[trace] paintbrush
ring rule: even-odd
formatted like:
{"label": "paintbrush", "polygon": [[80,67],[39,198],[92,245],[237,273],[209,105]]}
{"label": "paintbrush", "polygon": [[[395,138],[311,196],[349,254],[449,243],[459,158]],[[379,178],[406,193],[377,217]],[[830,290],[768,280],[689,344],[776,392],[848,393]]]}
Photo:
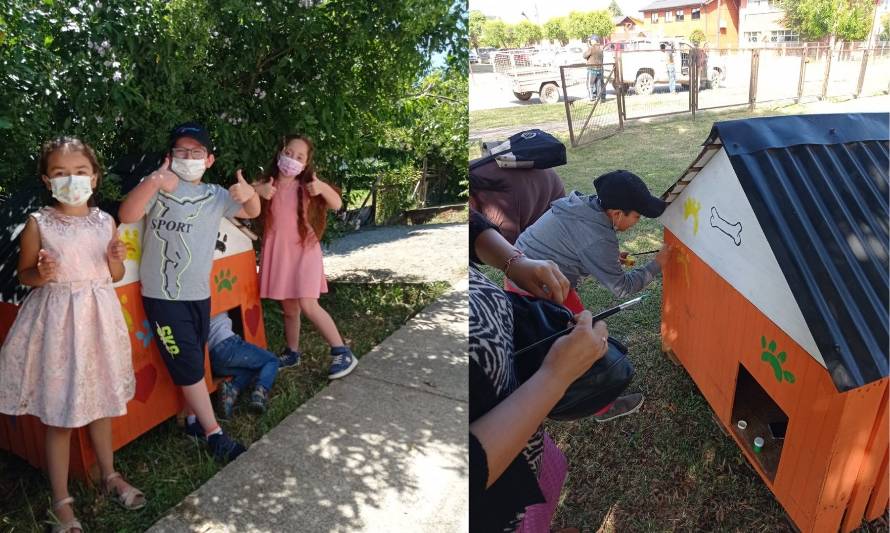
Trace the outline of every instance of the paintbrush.
{"label": "paintbrush", "polygon": [[[645,294],[620,304],[597,314],[592,317],[592,323],[602,320],[615,314],[623,310],[631,307],[643,301],[649,295]],[[568,333],[574,328],[576,324],[572,324],[567,328],[542,339],[535,342],[515,352],[514,356],[520,355],[543,343],[557,338]]]}

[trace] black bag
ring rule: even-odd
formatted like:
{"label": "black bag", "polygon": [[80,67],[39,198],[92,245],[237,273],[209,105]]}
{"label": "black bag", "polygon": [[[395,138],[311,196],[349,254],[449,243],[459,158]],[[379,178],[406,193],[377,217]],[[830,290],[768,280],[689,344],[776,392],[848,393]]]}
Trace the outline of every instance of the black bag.
{"label": "black bag", "polygon": [[529,168],[544,169],[566,164],[566,146],[552,135],[539,129],[533,129],[514,134],[504,143],[491,149],[491,154],[473,162],[469,166],[470,171],[493,160],[497,160],[499,166],[513,168]]}
{"label": "black bag", "polygon": [[[613,402],[630,384],[635,372],[632,364],[626,355],[629,350],[620,342],[609,336],[608,341],[608,351],[568,388],[564,396],[547,416],[555,420],[575,420],[592,415]],[[544,299],[507,292],[513,308],[514,318],[514,353],[540,340],[565,329],[573,318],[573,314],[567,308]],[[556,338],[534,347],[516,357],[514,363],[520,382],[528,380],[540,367]]]}

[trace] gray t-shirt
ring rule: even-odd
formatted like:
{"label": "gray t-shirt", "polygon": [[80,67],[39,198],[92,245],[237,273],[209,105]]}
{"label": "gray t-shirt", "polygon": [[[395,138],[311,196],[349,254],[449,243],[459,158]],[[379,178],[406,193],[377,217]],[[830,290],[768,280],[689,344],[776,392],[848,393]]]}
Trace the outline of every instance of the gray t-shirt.
{"label": "gray t-shirt", "polygon": [[228,314],[224,312],[211,317],[209,323],[208,345],[209,349],[213,350],[220,343],[225,340],[236,335],[232,330],[232,321]]}
{"label": "gray t-shirt", "polygon": [[199,301],[210,297],[209,279],[211,271],[216,240],[222,218],[234,216],[242,207],[232,199],[227,190],[215,184],[200,183],[194,184],[181,180],[173,193],[158,191],[146,205],[146,216],[140,272],[143,296],[157,299],[187,301]]}

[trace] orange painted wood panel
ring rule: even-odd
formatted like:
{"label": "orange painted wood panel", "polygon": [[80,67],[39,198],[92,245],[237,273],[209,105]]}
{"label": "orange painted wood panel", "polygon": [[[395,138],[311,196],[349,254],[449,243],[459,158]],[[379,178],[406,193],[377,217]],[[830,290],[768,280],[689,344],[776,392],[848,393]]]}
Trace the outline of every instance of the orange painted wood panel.
{"label": "orange painted wood panel", "polygon": [[[743,446],[743,452],[801,530],[813,531],[827,527],[836,531],[857,481],[875,427],[878,408],[886,384],[878,383],[842,394],[837,391],[827,370],[744,297],[666,230],[665,241],[675,246],[678,254],[663,271],[664,295],[661,327],[664,346],[674,352],[725,425],[730,428],[739,364],[743,365],[762,389],[790,419],[775,479],[771,482]],[[763,353],[761,337],[769,344],[775,342],[773,357],[784,351],[783,364],[774,366]]]}
{"label": "orange painted wood panel", "polygon": [[869,438],[869,442],[855,483],[841,528],[846,533],[859,527],[864,516],[866,507],[878,479],[879,470],[888,453],[888,442],[890,442],[890,419],[888,419],[888,395],[887,378],[881,381],[883,390],[881,402],[875,422]]}
{"label": "orange painted wood panel", "polygon": [[881,466],[879,470],[877,481],[865,512],[865,516],[866,520],[874,520],[885,515],[890,505],[890,457],[885,455]]}

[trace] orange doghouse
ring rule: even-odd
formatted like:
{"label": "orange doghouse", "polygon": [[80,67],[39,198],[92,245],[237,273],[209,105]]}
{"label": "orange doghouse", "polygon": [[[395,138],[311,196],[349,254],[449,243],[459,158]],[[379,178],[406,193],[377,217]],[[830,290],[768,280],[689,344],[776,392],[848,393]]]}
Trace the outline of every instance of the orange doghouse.
{"label": "orange doghouse", "polygon": [[[113,419],[113,447],[117,450],[181,411],[183,407],[181,394],[173,384],[159,354],[154,338],[156,334],[146,318],[142,305],[139,276],[143,222],[120,225],[119,233],[128,248],[125,277],[115,285],[130,335],[136,384],[135,397],[127,404],[127,415]],[[259,294],[255,254],[249,234],[224,218],[217,239],[211,278],[211,314],[227,311],[232,316],[234,329],[247,341],[260,346],[267,346]],[[44,438],[45,426],[35,417],[29,415],[13,417],[0,414],[0,447],[22,457],[35,467],[45,468]],[[73,431],[70,471],[73,476],[86,478],[96,463],[86,428]],[[0,302],[0,341],[4,338],[15,318],[18,306],[10,302]],[[215,390],[210,371],[209,359],[205,356],[205,374],[209,389]]]}
{"label": "orange doghouse", "polygon": [[716,123],[696,160],[663,197],[669,204],[663,216],[666,242],[678,248],[664,274],[662,329],[664,348],[681,362],[741,450],[801,531],[847,532],[883,515],[888,507],[888,436],[888,114],[769,117]]}

